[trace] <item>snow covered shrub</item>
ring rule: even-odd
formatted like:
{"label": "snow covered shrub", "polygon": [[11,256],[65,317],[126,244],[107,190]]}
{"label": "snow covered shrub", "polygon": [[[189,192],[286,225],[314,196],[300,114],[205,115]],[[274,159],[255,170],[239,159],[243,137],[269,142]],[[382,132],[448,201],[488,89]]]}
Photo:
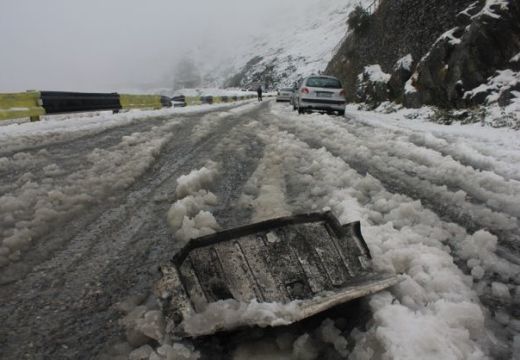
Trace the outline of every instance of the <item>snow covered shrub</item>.
{"label": "snow covered shrub", "polygon": [[349,28],[353,30],[355,33],[362,34],[367,30],[369,24],[370,14],[367,10],[360,5],[358,5],[349,15],[347,22]]}

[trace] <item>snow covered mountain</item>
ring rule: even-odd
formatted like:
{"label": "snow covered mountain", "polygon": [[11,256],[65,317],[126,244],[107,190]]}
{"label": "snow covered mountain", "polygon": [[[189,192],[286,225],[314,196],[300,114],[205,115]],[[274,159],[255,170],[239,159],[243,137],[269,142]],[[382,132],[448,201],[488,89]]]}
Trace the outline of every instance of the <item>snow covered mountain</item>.
{"label": "snow covered mountain", "polygon": [[[205,80],[211,84],[218,84],[230,87],[246,87],[254,84],[261,83],[269,87],[291,85],[299,78],[308,74],[322,72],[337,50],[347,31],[347,16],[360,2],[356,0],[327,0],[313,3],[309,5],[288,10],[284,20],[260,31],[255,38],[246,40],[236,46],[233,55],[223,58],[217,66],[212,66],[205,69]],[[365,0],[360,3],[366,6],[369,1]]]}

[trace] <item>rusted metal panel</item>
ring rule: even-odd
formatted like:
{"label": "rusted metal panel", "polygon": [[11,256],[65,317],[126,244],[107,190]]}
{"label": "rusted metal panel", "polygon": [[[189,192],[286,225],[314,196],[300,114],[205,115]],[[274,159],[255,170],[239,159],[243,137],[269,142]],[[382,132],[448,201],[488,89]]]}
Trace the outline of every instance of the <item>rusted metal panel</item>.
{"label": "rusted metal panel", "polygon": [[[165,268],[158,293],[161,297],[166,317],[177,324],[171,328],[182,329],[182,320],[204,312],[209,305],[232,299],[245,304],[252,302],[279,304],[297,303],[299,313],[291,315],[289,322],[306,317],[340,303],[375,292],[392,285],[398,281],[394,275],[373,273],[370,268],[370,252],[361,234],[359,222],[342,226],[330,212],[299,215],[276,219],[225,231],[193,240],[172,259],[172,266]],[[177,331],[188,336],[197,336],[204,331],[198,329],[197,333],[187,334]],[[172,299],[173,293],[180,294],[179,298]],[[176,278],[170,281],[164,279],[171,276]]]}

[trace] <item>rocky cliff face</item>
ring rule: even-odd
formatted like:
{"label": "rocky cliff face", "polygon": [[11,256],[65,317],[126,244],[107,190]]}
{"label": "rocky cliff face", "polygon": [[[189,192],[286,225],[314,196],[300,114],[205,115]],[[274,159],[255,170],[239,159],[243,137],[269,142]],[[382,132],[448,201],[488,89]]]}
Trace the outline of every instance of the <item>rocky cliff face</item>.
{"label": "rocky cliff face", "polygon": [[[490,89],[474,92],[480,86],[504,69],[512,69],[513,73],[509,80],[515,79],[514,69],[519,65],[515,57],[520,51],[520,0],[455,0],[384,0],[377,11],[367,19],[368,23],[362,30],[353,29],[327,68],[326,72],[341,77],[351,101],[371,99],[374,105],[381,101],[392,100],[410,107],[417,107],[425,104],[448,108],[478,105],[489,100]],[[380,86],[369,86],[365,74],[366,68],[378,63],[383,72],[388,74],[386,85],[387,91],[382,91]],[[515,81],[509,81],[510,92],[502,96],[511,98],[511,93],[516,90]],[[377,93],[368,93],[374,88],[378,89]]]}

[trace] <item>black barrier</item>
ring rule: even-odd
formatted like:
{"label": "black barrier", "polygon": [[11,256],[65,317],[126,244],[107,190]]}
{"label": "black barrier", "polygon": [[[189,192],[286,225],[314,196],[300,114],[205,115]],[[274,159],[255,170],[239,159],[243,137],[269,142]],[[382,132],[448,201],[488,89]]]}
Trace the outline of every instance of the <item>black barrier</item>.
{"label": "black barrier", "polygon": [[213,96],[201,96],[200,99],[203,104],[212,104],[213,102]]}
{"label": "black barrier", "polygon": [[176,102],[186,102],[186,97],[183,95],[178,95],[180,96],[175,96],[171,98],[171,101]]}
{"label": "black barrier", "polygon": [[122,108],[120,103],[119,94],[115,93],[90,93],[70,92],[48,91],[42,91],[41,96],[42,104],[47,114],[51,114],[75,112],[100,111],[105,110],[119,111]]}
{"label": "black barrier", "polygon": [[161,105],[164,107],[172,107],[172,102],[170,98],[166,96],[161,96]]}

